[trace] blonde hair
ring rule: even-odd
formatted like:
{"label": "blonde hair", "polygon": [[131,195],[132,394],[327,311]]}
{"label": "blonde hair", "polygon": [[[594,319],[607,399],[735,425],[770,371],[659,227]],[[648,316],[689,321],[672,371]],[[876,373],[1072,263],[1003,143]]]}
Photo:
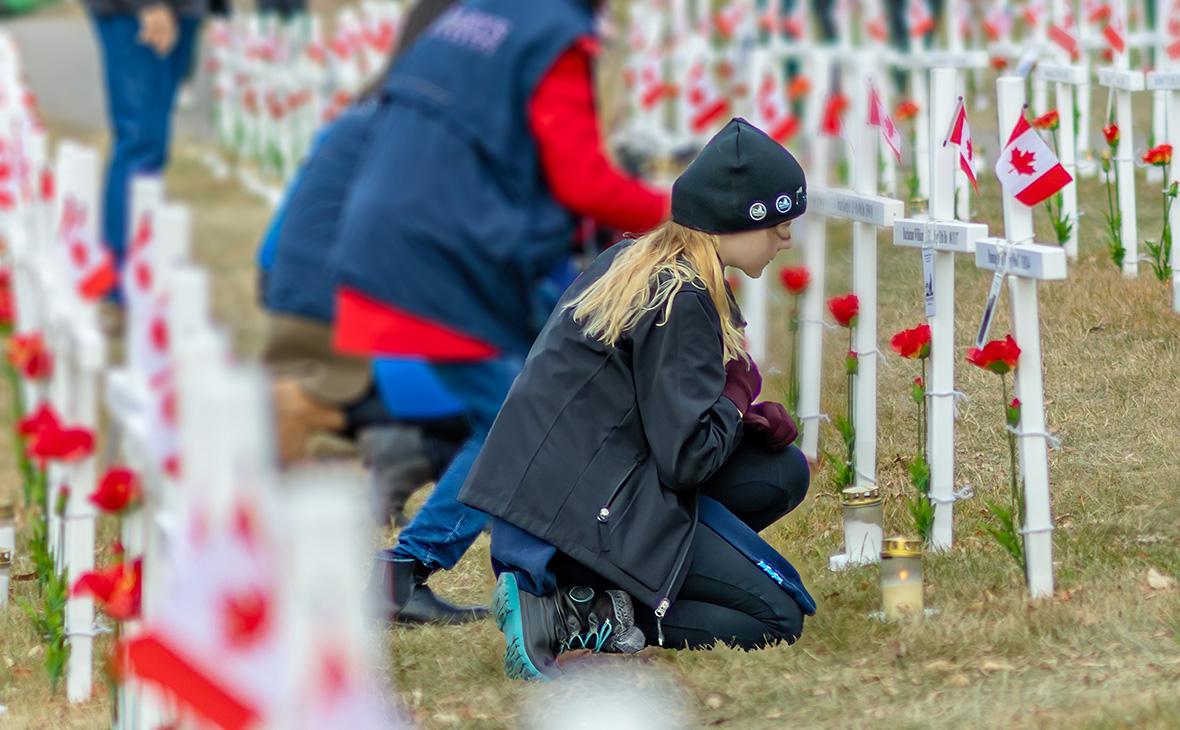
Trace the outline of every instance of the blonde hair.
{"label": "blonde hair", "polygon": [[723,345],[723,362],[746,358],[743,329],[733,323],[731,304],[718,254],[719,236],[691,229],[668,220],[657,228],[641,237],[618,255],[603,275],[565,305],[587,336],[614,347],[649,311],[663,309],[662,316],[656,326],[666,324],[676,295],[686,284],[702,290],[710,296],[718,313]]}

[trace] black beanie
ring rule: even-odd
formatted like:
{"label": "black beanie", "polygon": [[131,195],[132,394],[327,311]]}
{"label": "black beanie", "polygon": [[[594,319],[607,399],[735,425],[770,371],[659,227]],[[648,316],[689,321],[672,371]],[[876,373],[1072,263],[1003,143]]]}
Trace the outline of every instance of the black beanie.
{"label": "black beanie", "polygon": [[671,199],[672,220],[686,227],[708,233],[721,234],[768,228],[801,216],[807,208],[806,182],[803,170],[792,154],[761,130],[741,118],[734,118],[706,144],[697,157],[673,184]]}

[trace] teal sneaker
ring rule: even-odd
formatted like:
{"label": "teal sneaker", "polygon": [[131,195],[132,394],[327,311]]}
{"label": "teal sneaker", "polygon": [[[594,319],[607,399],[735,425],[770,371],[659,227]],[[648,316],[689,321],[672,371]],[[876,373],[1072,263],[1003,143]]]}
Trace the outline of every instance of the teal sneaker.
{"label": "teal sneaker", "polygon": [[630,597],[621,590],[599,591],[583,586],[557,590],[554,594],[538,597],[520,589],[513,573],[504,571],[498,579],[493,604],[494,615],[505,640],[504,669],[509,678],[546,681],[562,675],[556,660],[559,655],[570,650],[584,649],[596,652],[632,654],[644,648],[646,641],[641,629],[634,624],[633,606]]}

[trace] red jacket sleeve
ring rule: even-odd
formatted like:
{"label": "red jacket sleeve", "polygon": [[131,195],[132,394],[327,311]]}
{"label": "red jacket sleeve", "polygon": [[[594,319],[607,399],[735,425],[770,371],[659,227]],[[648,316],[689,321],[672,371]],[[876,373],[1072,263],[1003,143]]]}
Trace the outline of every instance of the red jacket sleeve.
{"label": "red jacket sleeve", "polygon": [[569,48],[552,66],[539,84],[529,105],[529,125],[539,148],[542,167],[555,199],[575,213],[592,218],[597,222],[624,232],[639,233],[653,228],[663,221],[671,208],[668,193],[648,186],[621,173],[607,156],[599,128],[592,85],[591,50],[588,44],[580,41]]}

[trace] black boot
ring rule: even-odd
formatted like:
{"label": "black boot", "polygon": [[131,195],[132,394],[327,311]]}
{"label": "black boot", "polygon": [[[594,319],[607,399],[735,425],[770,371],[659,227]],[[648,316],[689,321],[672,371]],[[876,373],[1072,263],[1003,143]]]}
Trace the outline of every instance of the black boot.
{"label": "black boot", "polygon": [[566,651],[582,649],[594,652],[633,654],[644,648],[646,640],[642,630],[634,624],[633,607],[629,595],[621,590],[596,591],[589,587],[559,588],[552,594],[540,598],[520,589],[513,572],[505,571],[498,579],[494,600],[496,618],[505,640],[504,668],[508,677],[533,680],[548,680],[561,675],[556,658]]}
{"label": "black boot", "polygon": [[482,619],[488,616],[488,607],[480,606],[458,607],[436,597],[426,582],[433,571],[422,563],[412,559],[375,559],[369,590],[372,603],[379,617],[386,621],[401,624],[458,624]]}

